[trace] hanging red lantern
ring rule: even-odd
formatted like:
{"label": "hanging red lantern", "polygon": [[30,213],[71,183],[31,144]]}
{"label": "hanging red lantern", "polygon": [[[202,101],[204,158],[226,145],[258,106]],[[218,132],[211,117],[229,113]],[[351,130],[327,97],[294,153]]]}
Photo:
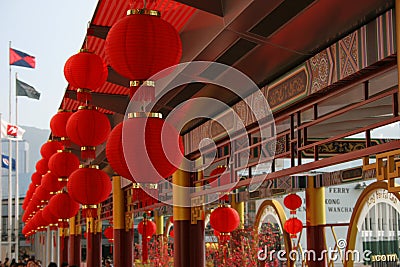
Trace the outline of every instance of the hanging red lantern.
{"label": "hanging red lantern", "polygon": [[111,191],[112,187],[111,181],[108,175],[104,172],[98,169],[98,165],[81,165],[80,168],[73,172],[70,176],[68,180],[67,188],[70,195],[72,199],[81,204],[82,204],[83,216],[90,217],[97,217],[97,205],[107,199]]}
{"label": "hanging red lantern", "polygon": [[296,194],[292,193],[294,194],[288,194],[284,199],[284,203],[285,207],[286,207],[291,210],[291,214],[294,214],[297,209],[301,207],[302,203],[302,201],[301,197]]}
{"label": "hanging red lantern", "polygon": [[50,128],[53,136],[55,136],[61,138],[61,142],[66,146],[69,145],[68,139],[66,131],[66,125],[69,118],[73,113],[72,111],[60,109],[57,114],[56,114],[51,118],[50,123]]}
{"label": "hanging red lantern", "polygon": [[96,107],[88,106],[80,106],[78,111],[73,114],[70,118],[67,123],[66,129],[68,136],[71,140],[73,142],[81,147],[81,157],[84,159],[94,159],[96,155],[95,154],[95,147],[101,144],[106,141],[111,129],[110,123],[106,115],[98,111]]}
{"label": "hanging red lantern", "polygon": [[44,158],[40,159],[36,164],[36,170],[39,174],[43,175],[47,173],[48,169],[48,159]]}
{"label": "hanging red lantern", "polygon": [[90,52],[88,50],[82,49],[80,52],[70,57],[66,62],[64,68],[64,75],[67,80],[73,87],[77,88],[77,96],[78,100],[83,101],[91,101],[90,91],[95,91],[105,83],[107,79],[108,74],[108,70],[106,65],[100,56]]}
{"label": "hanging red lantern", "polygon": [[71,198],[67,192],[62,192],[52,197],[48,205],[51,213],[55,215],[54,216],[58,218],[60,222],[63,222],[63,224],[59,224],[60,227],[67,227],[68,225],[67,220],[72,217],[73,217],[78,213],[79,209],[79,203],[78,203]]}
{"label": "hanging red lantern", "polygon": [[123,121],[114,127],[109,136],[106,145],[106,156],[109,163],[113,170],[120,175],[125,178],[135,182],[133,177],[130,172],[125,160],[122,143],[122,137]]}
{"label": "hanging red lantern", "polygon": [[156,225],[153,221],[146,219],[145,219],[139,223],[138,226],[138,232],[145,237],[149,239],[156,233]]}
{"label": "hanging red lantern", "polygon": [[143,183],[157,183],[162,179],[170,176],[177,170],[183,158],[184,149],[182,139],[177,130],[171,125],[160,118],[161,114],[157,113],[151,113],[149,114],[140,112],[129,115],[133,117],[125,121],[124,120],[122,142],[124,149],[124,154],[127,165],[136,182]]}
{"label": "hanging red lantern", "polygon": [[291,218],[287,220],[286,221],[284,224],[284,230],[290,234],[292,238],[297,236],[296,235],[296,234],[302,231],[303,225],[301,221],[297,218]]}
{"label": "hanging red lantern", "polygon": [[54,214],[50,212],[49,206],[47,205],[42,211],[43,219],[46,225],[50,226],[50,230],[57,230],[57,227],[58,219]]}
{"label": "hanging red lantern", "polygon": [[[34,194],[39,201],[38,205],[42,206],[46,205],[48,201],[51,197],[52,196],[50,191],[45,188],[43,184],[39,186],[36,189]],[[34,204],[33,200],[32,203]]]}
{"label": "hanging red lantern", "polygon": [[47,191],[51,193],[50,194],[54,195],[63,188],[64,185],[65,187],[65,182],[59,181],[57,176],[52,173],[53,172],[48,172],[47,174],[43,175],[41,186]]}
{"label": "hanging red lantern", "polygon": [[52,140],[49,140],[49,141],[43,144],[40,150],[42,157],[48,160],[53,154],[57,153],[58,150],[60,150],[64,149],[63,145],[60,142]]}
{"label": "hanging red lantern", "polygon": [[104,235],[108,240],[109,242],[113,242],[114,240],[114,230],[112,226],[107,227],[104,231]]}
{"label": "hanging red lantern", "polygon": [[211,177],[208,181],[212,188],[213,187],[214,188],[218,186],[219,185],[224,185],[230,183],[230,174],[227,172],[226,174],[225,172],[227,168],[226,167],[226,166],[221,165],[219,166],[218,166],[214,169],[211,172],[209,176]]}
{"label": "hanging red lantern", "polygon": [[62,150],[55,154],[49,159],[48,166],[50,171],[56,176],[57,176],[59,181],[62,181],[67,182],[68,178],[69,175],[74,171],[79,168],[80,163],[79,159],[76,155],[72,154],[71,150]]}
{"label": "hanging red lantern", "polygon": [[107,36],[106,43],[106,54],[111,66],[120,74],[132,80],[137,80],[144,81],[156,73],[175,64],[179,63],[182,53],[182,46],[179,34],[173,26],[164,20],[160,18],[160,13],[156,11],[141,9],[143,10],[129,10],[126,17],[120,20],[112,26]]}
{"label": "hanging red lantern", "polygon": [[210,218],[210,223],[213,228],[214,229],[221,233],[229,233],[235,230],[240,224],[240,218],[238,212],[234,209],[228,206],[221,206],[216,209],[211,213]]}
{"label": "hanging red lantern", "polygon": [[[111,66],[119,73],[131,80],[131,97],[141,82],[148,80],[151,76],[164,69],[179,63],[182,53],[182,46],[179,34],[174,27],[167,22],[160,18],[160,14],[158,11],[142,9],[129,10],[126,17],[114,24],[108,33],[106,41],[106,54]],[[154,98],[154,88],[145,88],[151,90],[150,99]]]}
{"label": "hanging red lantern", "polygon": [[41,183],[42,175],[37,172],[34,172],[31,177],[31,180],[34,185],[39,186]]}

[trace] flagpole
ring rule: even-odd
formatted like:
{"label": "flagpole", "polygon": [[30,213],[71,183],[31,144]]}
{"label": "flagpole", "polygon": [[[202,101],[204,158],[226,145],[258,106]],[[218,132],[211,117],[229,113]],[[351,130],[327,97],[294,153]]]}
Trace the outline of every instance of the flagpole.
{"label": "flagpole", "polygon": [[[7,230],[8,236],[7,240],[8,244],[8,251],[6,257],[7,255],[11,261],[12,255],[12,202],[12,166],[12,141],[13,140],[9,139],[9,159],[8,180],[8,225]],[[11,124],[12,114],[12,110],[11,105],[12,101],[12,91],[11,68],[11,64],[9,64],[9,121]],[[11,45],[11,41],[9,41],[9,52],[10,54]]]}
{"label": "flagpole", "polygon": [[[4,259],[3,258],[2,251],[2,245],[1,243],[3,230],[2,227],[3,223],[2,217],[3,199],[3,162],[1,162],[0,175],[0,200],[1,204],[0,213],[0,252],[0,260]],[[3,160],[2,141],[2,135],[0,131],[0,154],[1,160]],[[0,125],[2,122],[2,113],[0,113]],[[1,128],[0,130],[1,132]]]}
{"label": "flagpole", "polygon": [[[15,147],[16,151],[15,152],[16,156],[15,177],[15,218],[14,222],[15,236],[15,258],[18,262],[19,252],[19,148],[18,131],[17,133],[17,138],[15,142]],[[16,93],[15,96],[15,124],[18,128],[18,98]],[[16,81],[18,75],[16,71],[15,75],[15,79]]]}

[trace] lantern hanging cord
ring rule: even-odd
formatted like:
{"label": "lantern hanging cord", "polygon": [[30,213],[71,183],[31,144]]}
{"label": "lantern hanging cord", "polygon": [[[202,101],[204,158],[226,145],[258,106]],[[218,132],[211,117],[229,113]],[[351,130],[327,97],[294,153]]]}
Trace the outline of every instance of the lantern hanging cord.
{"label": "lantern hanging cord", "polygon": [[84,49],[87,50],[88,50],[88,36],[89,34],[91,21],[88,21],[87,26],[87,32],[85,38],[84,45]]}

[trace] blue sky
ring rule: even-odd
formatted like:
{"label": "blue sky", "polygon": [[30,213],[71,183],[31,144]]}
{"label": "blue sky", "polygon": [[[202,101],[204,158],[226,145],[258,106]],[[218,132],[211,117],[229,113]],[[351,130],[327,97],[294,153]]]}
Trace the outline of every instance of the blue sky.
{"label": "blue sky", "polygon": [[[36,69],[31,69],[12,66],[12,82],[17,71],[19,79],[33,86],[41,93],[40,101],[23,97],[18,97],[18,124],[32,126],[44,129],[49,129],[49,122],[51,118],[57,111],[67,84],[63,72],[63,68],[66,61],[71,55],[77,53],[83,42],[86,31],[87,23],[91,20],[98,0],[72,0],[66,1],[52,0],[0,0],[0,23],[1,27],[0,38],[0,111],[4,119],[8,120],[9,72],[9,58],[8,49],[10,40],[13,48],[20,50],[36,57]],[[15,122],[15,97],[13,96],[12,107],[13,113],[12,122]],[[13,85],[13,95],[15,90]]]}

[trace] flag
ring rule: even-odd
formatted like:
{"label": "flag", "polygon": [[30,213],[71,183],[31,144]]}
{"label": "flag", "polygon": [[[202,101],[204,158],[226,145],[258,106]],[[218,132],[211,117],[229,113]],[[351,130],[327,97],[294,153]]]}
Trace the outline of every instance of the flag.
{"label": "flag", "polygon": [[[9,169],[9,156],[7,156],[2,154],[1,156],[2,162],[1,164],[2,168]],[[14,158],[12,160],[12,170],[15,171],[16,169],[16,162]]]}
{"label": "flag", "polygon": [[11,139],[22,140],[23,135],[25,132],[26,131],[22,128],[16,125],[11,124],[3,120],[1,120],[1,133],[0,137],[3,138],[7,138]]}
{"label": "flag", "polygon": [[34,87],[24,82],[17,79],[16,80],[16,96],[26,96],[29,98],[31,98],[39,100],[40,98],[40,93],[37,91],[36,91]]}
{"label": "flag", "polygon": [[35,57],[32,56],[21,51],[16,50],[12,48],[11,47],[9,52],[10,58],[10,63],[8,64],[12,65],[24,67],[29,68],[35,68]]}

